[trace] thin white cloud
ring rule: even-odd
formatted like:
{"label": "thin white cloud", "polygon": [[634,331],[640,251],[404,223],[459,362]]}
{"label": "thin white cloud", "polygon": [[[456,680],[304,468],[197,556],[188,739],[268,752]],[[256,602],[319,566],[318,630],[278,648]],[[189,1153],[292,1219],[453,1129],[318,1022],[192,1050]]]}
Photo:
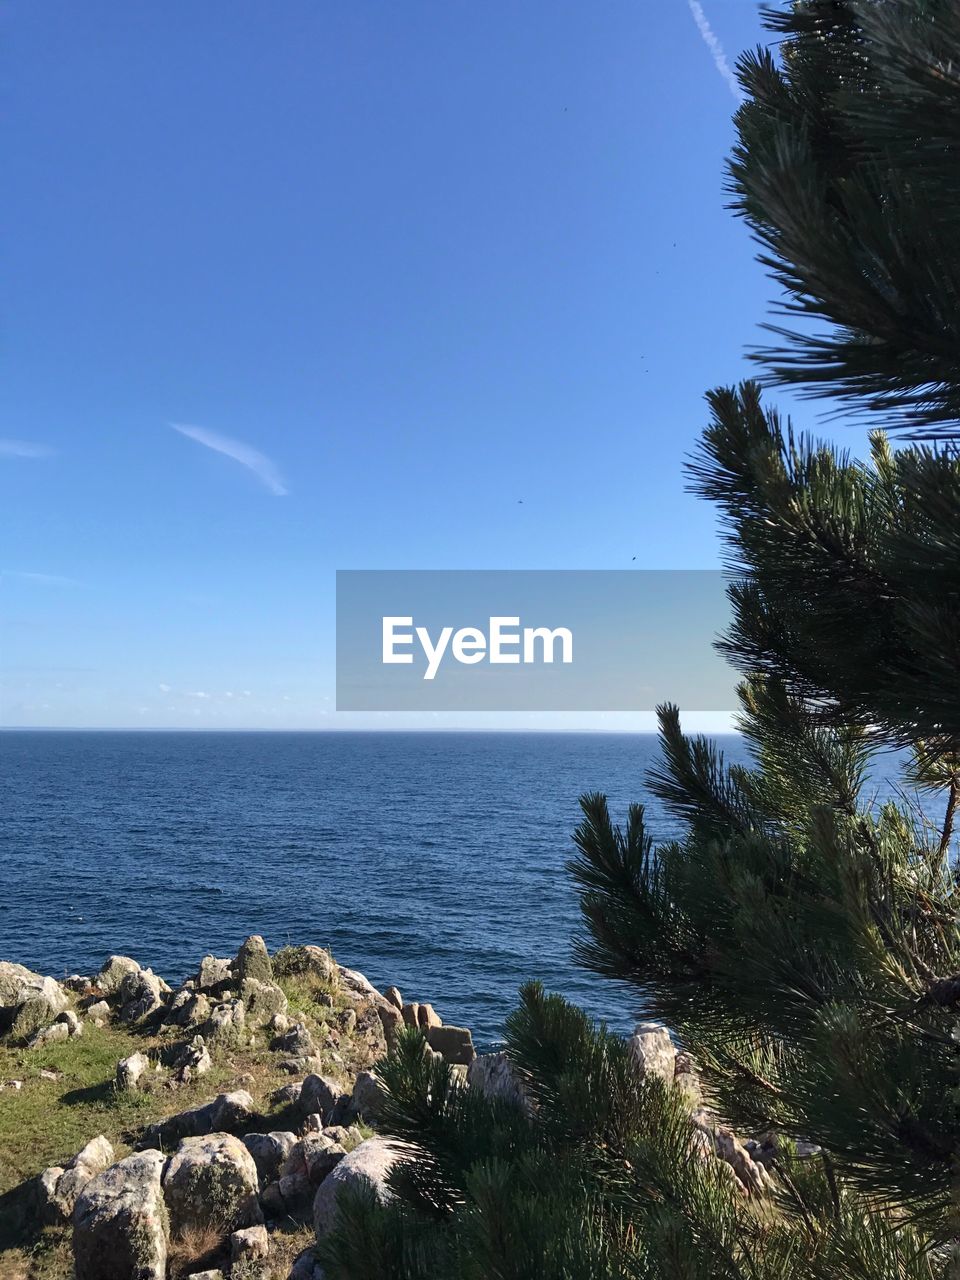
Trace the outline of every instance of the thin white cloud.
{"label": "thin white cloud", "polygon": [[187,697],[202,700],[208,700],[211,698],[211,694],[205,691],[193,691],[185,693]]}
{"label": "thin white cloud", "polygon": [[214,451],[225,455],[251,471],[272,494],[283,497],[288,490],[275,463],[256,449],[240,441],[203,428],[184,424],[170,423],[171,427],[184,436]]}
{"label": "thin white cloud", "polygon": [[722,45],[714,31],[699,0],[688,0],[688,6],[702,38],[712,57],[717,70],[728,86],[733,96],[738,103],[743,101],[743,94],[735,74],[729,63]]}
{"label": "thin white cloud", "polygon": [[82,585],[76,580],[65,576],[53,574],[10,570],[0,570],[0,579],[7,578],[13,578],[18,580],[32,582],[43,585],[60,586],[77,586]]}
{"label": "thin white cloud", "polygon": [[158,688],[162,693],[167,694],[172,691],[172,687],[165,683],[159,683]]}
{"label": "thin white cloud", "polygon": [[39,459],[53,456],[55,450],[43,444],[7,438],[0,438],[0,457]]}

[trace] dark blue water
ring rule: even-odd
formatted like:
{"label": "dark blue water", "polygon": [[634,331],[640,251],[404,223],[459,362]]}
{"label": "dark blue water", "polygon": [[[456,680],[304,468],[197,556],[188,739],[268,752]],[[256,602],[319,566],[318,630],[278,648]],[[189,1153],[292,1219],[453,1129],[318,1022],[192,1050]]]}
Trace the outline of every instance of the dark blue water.
{"label": "dark blue water", "polygon": [[[432,1001],[445,1021],[469,1025],[483,1044],[496,1040],[522,980],[536,976],[619,1028],[638,1012],[628,991],[579,970],[570,959],[570,939],[578,924],[576,897],[565,869],[582,791],[603,790],[621,822],[630,801],[646,799],[651,830],[661,839],[677,834],[675,825],[644,792],[643,776],[658,747],[648,735],[7,732],[0,734],[0,847],[3,851],[3,889],[0,893],[0,955],[54,975],[93,971],[111,950],[132,955],[173,981],[189,974],[205,952],[229,955],[248,933],[262,933],[272,949],[289,942],[328,945],[340,962],[363,971],[380,988],[395,983],[407,998]],[[740,740],[731,736],[722,744],[732,758],[743,758]]]}

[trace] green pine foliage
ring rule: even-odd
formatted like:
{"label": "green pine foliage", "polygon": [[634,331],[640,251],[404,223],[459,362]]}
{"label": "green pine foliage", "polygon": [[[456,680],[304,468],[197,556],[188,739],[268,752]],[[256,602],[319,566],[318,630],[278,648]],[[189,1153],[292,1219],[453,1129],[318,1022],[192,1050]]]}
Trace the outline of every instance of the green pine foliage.
{"label": "green pine foliage", "polygon": [[960,141],[960,6],[956,0],[803,0],[766,13],[780,47],[778,53],[763,48],[741,58],[738,70],[747,98],[737,116],[739,138],[730,167],[735,208],[746,218],[761,244],[762,260],[783,289],[784,324],[770,327],[778,342],[757,354],[777,378],[839,401],[854,410],[866,409],[918,434],[956,431],[960,408],[960,206],[956,200]]}

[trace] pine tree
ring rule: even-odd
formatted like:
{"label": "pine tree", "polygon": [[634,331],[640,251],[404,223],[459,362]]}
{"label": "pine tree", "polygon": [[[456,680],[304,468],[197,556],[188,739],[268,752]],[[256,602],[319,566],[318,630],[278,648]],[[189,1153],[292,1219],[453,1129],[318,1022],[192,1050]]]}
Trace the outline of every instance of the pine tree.
{"label": "pine tree", "polygon": [[[647,785],[678,821],[679,838],[655,847],[639,804],[618,829],[601,794],[585,796],[571,869],[581,892],[584,927],[575,949],[584,966],[633,988],[646,1011],[667,1023],[700,1067],[707,1121],[677,1084],[640,1070],[628,1043],[533,984],[507,1025],[505,1050],[526,1093],[523,1104],[470,1089],[410,1031],[380,1068],[388,1095],[380,1125],[417,1148],[392,1174],[393,1201],[384,1207],[365,1193],[343,1198],[340,1227],[319,1247],[328,1280],[440,1276],[463,1280],[637,1277],[646,1280],[956,1280],[958,1264],[957,1172],[960,1149],[960,905],[954,832],[960,790],[960,457],[947,439],[960,421],[960,207],[953,199],[960,128],[960,0],[802,0],[767,16],[783,46],[740,60],[747,101],[740,111],[730,185],[800,328],[777,328],[781,345],[757,354],[775,380],[797,384],[896,431],[934,438],[896,449],[877,431],[866,463],[793,434],[752,382],[709,395],[710,422],[688,472],[693,489],[720,509],[734,621],[721,647],[741,674],[739,726],[752,750],[750,766],[731,766],[708,739],[684,736],[676,707],[661,708],[661,761]],[[720,1159],[722,1124],[743,1136],[767,1135],[769,1177],[751,1181]],[[898,782],[881,804],[872,779],[878,769]]]}
{"label": "pine tree", "polygon": [[767,24],[783,42],[779,58],[766,48],[742,57],[738,69],[747,98],[736,119],[739,137],[731,163],[731,188],[738,208],[761,241],[764,262],[784,289],[783,312],[793,325],[771,327],[780,342],[757,354],[779,381],[793,382],[857,411],[864,410],[919,433],[956,432],[960,416],[960,219],[957,160],[960,145],[960,7],[955,0],[802,0],[766,14]]}

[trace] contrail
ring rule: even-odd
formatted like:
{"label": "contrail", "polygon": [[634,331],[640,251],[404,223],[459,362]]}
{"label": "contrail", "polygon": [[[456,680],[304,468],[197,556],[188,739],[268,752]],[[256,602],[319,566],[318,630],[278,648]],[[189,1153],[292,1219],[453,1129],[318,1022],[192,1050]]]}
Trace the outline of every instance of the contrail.
{"label": "contrail", "polygon": [[251,471],[273,495],[282,496],[287,494],[288,490],[275,464],[269,458],[245,443],[204,428],[181,424],[170,423],[171,427],[181,434],[214,451],[229,457]]}
{"label": "contrail", "polygon": [[735,74],[728,61],[722,45],[714,32],[699,0],[687,0],[689,8],[704,42],[710,52],[717,70],[726,82],[738,104],[743,101],[743,94]]}

